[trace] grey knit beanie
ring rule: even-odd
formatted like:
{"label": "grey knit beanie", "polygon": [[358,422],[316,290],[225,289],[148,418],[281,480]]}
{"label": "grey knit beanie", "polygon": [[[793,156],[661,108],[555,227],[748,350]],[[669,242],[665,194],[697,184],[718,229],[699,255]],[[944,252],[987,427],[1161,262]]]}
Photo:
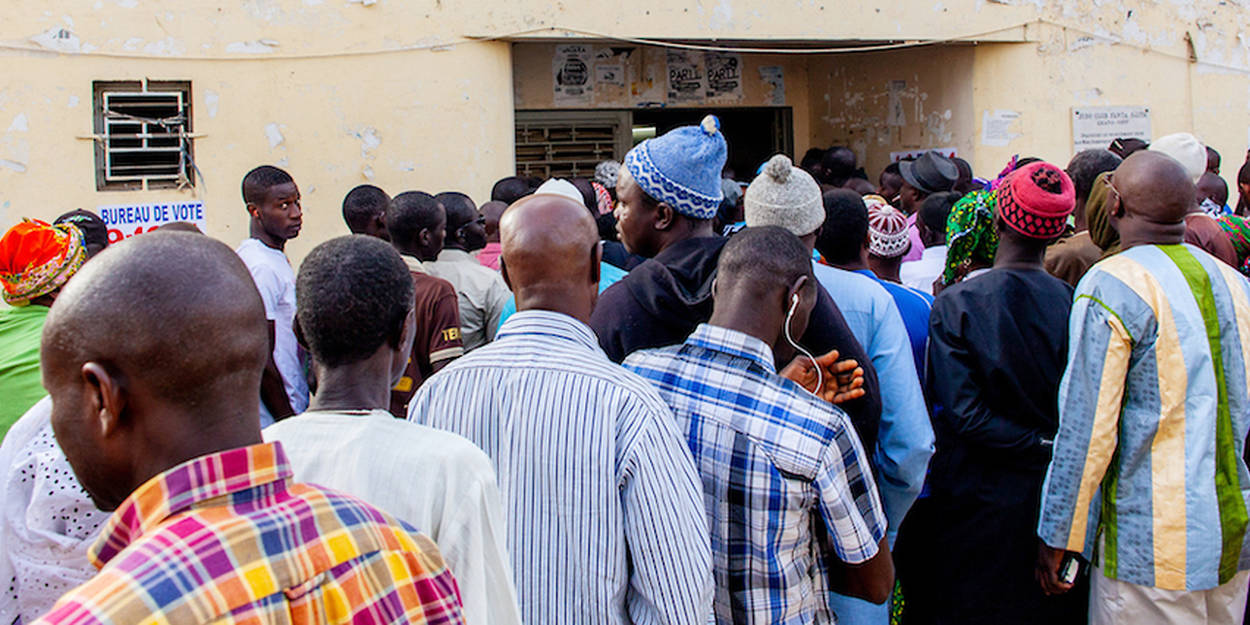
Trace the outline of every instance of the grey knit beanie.
{"label": "grey knit beanie", "polygon": [[799,237],[813,233],[824,223],[825,215],[820,188],[814,179],[804,170],[794,167],[789,157],[779,154],[772,157],[747,189],[745,197],[745,219],[747,227],[768,226],[778,226],[786,229]]}

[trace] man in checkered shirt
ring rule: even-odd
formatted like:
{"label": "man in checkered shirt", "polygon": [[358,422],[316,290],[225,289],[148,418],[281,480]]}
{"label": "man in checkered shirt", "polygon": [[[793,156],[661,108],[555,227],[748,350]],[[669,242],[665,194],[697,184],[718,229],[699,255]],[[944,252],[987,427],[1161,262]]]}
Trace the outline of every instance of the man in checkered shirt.
{"label": "man in checkered shirt", "polygon": [[686,437],[702,480],[711,537],[716,586],[715,613],[717,624],[836,622],[827,598],[834,591],[880,603],[887,599],[893,583],[893,564],[885,541],[886,521],[864,449],[844,412],[777,373],[775,362],[789,362],[796,354],[787,337],[803,336],[818,290],[807,252],[796,236],[776,226],[744,229],[727,243],[719,261],[713,315],[681,345],[633,353],[623,365],[652,382],[672,408]]}

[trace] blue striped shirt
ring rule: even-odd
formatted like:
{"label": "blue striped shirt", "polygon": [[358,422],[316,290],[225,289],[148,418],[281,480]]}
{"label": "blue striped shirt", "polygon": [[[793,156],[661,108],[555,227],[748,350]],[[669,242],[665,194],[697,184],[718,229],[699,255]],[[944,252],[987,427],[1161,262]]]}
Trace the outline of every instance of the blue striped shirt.
{"label": "blue striped shirt", "polygon": [[874,557],[886,529],[885,515],[862,447],[846,414],[776,374],[772,351],[763,341],[737,331],[703,324],[682,345],[636,352],[626,359],[625,366],[653,382],[673,409],[690,445],[702,480],[716,576],[715,614],[718,624],[763,623],[833,623],[827,563],[831,557],[855,565]]}
{"label": "blue striped shirt", "polygon": [[608,360],[590,327],[568,316],[547,311],[522,311],[507,319],[493,342],[453,362],[421,386],[409,405],[409,420],[460,434],[477,444],[492,458],[507,508],[508,543],[523,620],[528,625],[576,623],[651,623],[696,625],[706,622],[711,610],[711,556],[698,479],[689,450],[683,443],[670,410],[648,383]]}

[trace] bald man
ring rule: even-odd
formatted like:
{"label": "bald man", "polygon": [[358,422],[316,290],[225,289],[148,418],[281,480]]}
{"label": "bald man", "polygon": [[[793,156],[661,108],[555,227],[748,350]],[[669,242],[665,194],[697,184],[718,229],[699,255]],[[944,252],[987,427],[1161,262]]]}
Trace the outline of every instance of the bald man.
{"label": "bald man", "polygon": [[1250,343],[1250,284],[1232,268],[1185,242],[1185,217],[1194,205],[1195,187],[1181,165],[1165,155],[1141,150],[1128,157],[1113,173],[1108,211],[1125,250],[1093,266],[1077,286],[1071,317],[1067,368],[1059,388],[1059,428],[1042,496],[1038,577],[1047,593],[1066,592],[1071,586],[1059,578],[1065,555],[1089,560],[1097,550],[1099,565],[1091,572],[1090,623],[1240,623],[1244,614],[1250,553],[1246,546],[1248,473],[1242,457],[1250,416],[1246,363]]}
{"label": "bald man", "polygon": [[510,206],[500,223],[504,278],[515,294],[518,312],[502,325],[495,341],[457,360],[427,381],[410,402],[409,420],[465,435],[493,459],[508,516],[508,544],[524,623],[656,623],[697,625],[705,622],[711,608],[711,559],[700,484],[689,451],[677,431],[672,413],[648,382],[610,362],[587,323],[597,300],[601,253],[594,222],[583,204],[558,194],[538,194]]}
{"label": "bald man", "polygon": [[[64,290],[49,314],[42,341],[43,379],[53,401],[51,425],[72,469],[97,507],[114,513],[87,555],[100,573],[63,597],[38,623],[265,622],[303,615],[306,622],[326,622],[332,614],[345,620],[462,622],[457,586],[432,541],[415,529],[358,500],[313,486],[295,483],[280,443],[262,443],[258,418],[259,387],[269,345],[262,302],[244,264],[226,246],[207,237],[188,233],[155,232],[106,249]],[[351,593],[354,601],[345,605],[342,593]]]}

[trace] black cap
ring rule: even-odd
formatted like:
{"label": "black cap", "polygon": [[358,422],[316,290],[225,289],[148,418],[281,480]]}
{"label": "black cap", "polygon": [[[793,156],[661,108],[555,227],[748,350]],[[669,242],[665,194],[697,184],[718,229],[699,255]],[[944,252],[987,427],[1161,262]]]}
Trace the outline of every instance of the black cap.
{"label": "black cap", "polygon": [[900,173],[907,183],[921,192],[929,194],[951,190],[959,177],[959,170],[955,163],[950,159],[934,150],[924,154],[913,161],[904,161],[900,163]]}
{"label": "black cap", "polygon": [[78,228],[84,235],[84,242],[88,250],[89,255],[93,255],[109,245],[107,225],[101,217],[93,212],[81,208],[64,214],[55,219],[55,224],[71,224]]}

